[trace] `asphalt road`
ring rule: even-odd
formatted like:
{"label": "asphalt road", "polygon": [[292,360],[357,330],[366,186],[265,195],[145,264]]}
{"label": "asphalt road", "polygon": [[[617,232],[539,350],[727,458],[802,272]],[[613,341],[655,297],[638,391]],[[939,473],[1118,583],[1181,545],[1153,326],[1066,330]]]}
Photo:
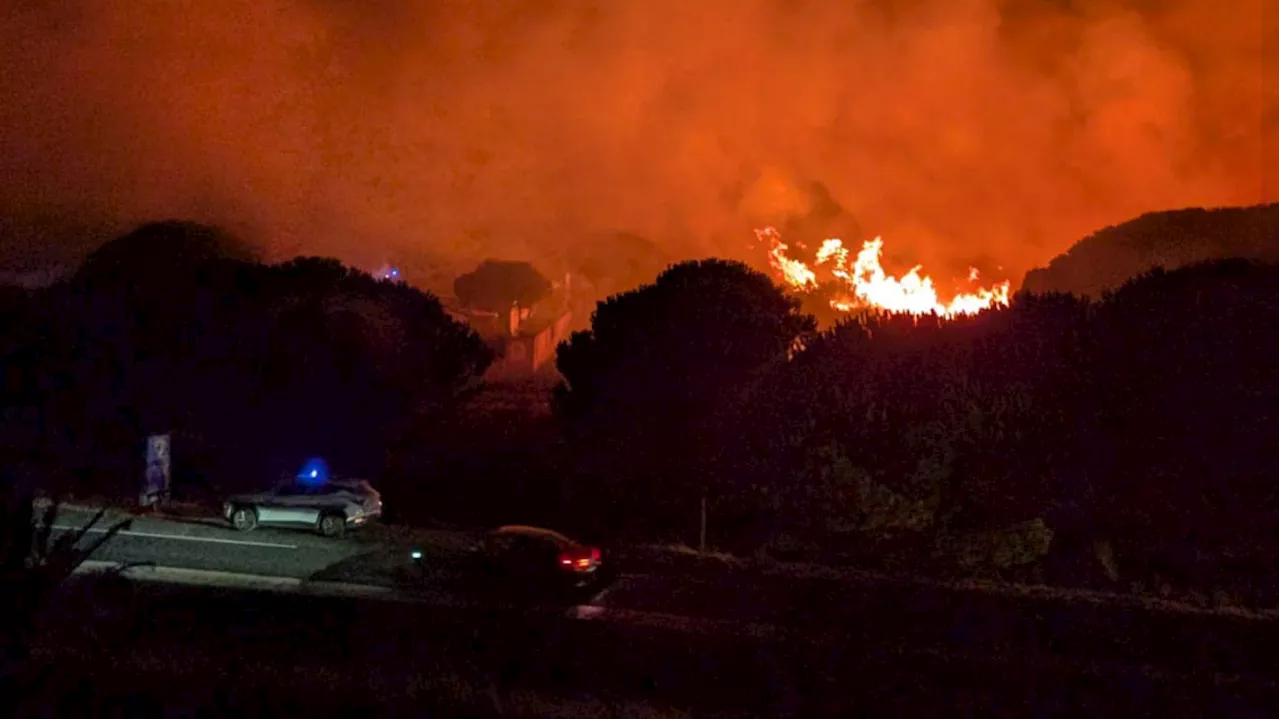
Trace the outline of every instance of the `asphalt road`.
{"label": "asphalt road", "polygon": [[[140,517],[134,519],[131,528],[118,534],[92,557],[97,560],[134,563],[151,563],[162,566],[306,579],[369,549],[350,538],[328,539],[313,533],[262,528],[249,533],[237,532],[217,518],[182,520]],[[92,513],[78,510],[61,510],[55,521],[55,530],[73,530],[86,524],[92,517]],[[94,530],[95,535],[104,532],[112,523],[110,518],[104,518]]]}

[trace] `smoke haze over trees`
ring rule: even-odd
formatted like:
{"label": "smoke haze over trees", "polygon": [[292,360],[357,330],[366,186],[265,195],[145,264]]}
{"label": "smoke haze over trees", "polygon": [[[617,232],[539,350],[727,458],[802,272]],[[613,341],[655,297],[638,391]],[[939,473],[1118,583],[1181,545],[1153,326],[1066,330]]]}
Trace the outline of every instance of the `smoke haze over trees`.
{"label": "smoke haze over trees", "polygon": [[1227,258],[1245,258],[1274,263],[1279,260],[1280,236],[1277,229],[1278,207],[1275,203],[1255,207],[1206,210],[1201,208],[1149,213],[1120,225],[1103,229],[1083,239],[1042,267],[1030,271],[1023,282],[1023,289],[1032,292],[1068,292],[1096,298],[1154,267],[1173,269],[1198,262]]}
{"label": "smoke haze over trees", "polygon": [[1089,231],[1157,207],[1218,206],[1276,200],[1276,6],[1260,0],[1227,3],[992,0],[888,0],[853,4],[754,0],[501,4],[291,0],[109,4],[71,1],[11,4],[0,16],[0,249],[8,265],[73,264],[98,243],[154,217],[183,217],[224,227],[260,245],[271,261],[304,254],[335,256],[363,268],[425,248],[466,268],[488,256],[543,261],[557,257],[570,237],[623,231],[654,239],[674,259],[708,256],[747,259],[754,225],[784,226],[830,200],[849,214],[843,223],[887,238],[890,263],[924,264],[943,274],[977,266],[985,276],[1017,278]]}

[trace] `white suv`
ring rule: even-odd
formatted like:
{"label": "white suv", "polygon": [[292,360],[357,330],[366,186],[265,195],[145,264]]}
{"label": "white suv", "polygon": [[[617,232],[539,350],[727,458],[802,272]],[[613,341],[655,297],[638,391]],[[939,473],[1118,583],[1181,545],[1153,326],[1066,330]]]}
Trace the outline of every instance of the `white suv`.
{"label": "white suv", "polygon": [[313,529],[328,537],[342,536],[349,528],[359,527],[382,514],[381,495],[365,480],[346,481],[335,480],[316,485],[311,485],[293,481],[282,483],[267,493],[239,495],[228,498],[223,506],[223,516],[239,531],[250,531],[261,525]]}

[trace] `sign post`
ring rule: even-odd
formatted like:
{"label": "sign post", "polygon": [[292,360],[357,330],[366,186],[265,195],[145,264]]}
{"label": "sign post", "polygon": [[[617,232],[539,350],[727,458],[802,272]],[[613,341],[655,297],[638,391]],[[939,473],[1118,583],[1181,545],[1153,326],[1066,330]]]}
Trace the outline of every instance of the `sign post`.
{"label": "sign post", "polygon": [[140,504],[144,507],[150,507],[167,497],[170,486],[170,434],[150,435],[147,440],[146,466],[143,490],[140,497]]}

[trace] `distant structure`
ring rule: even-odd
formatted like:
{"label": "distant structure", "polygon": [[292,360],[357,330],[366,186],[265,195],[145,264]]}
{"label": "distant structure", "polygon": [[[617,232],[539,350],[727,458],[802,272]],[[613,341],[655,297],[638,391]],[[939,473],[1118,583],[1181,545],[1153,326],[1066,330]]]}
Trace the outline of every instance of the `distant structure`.
{"label": "distant structure", "polygon": [[472,326],[495,352],[495,360],[485,375],[486,381],[497,382],[520,381],[553,371],[556,347],[567,339],[572,329],[571,293],[572,277],[567,271],[562,281],[554,281],[551,295],[531,307],[522,307],[514,302],[509,310],[501,313],[464,306],[456,297],[443,297],[441,301],[447,311],[456,319]]}
{"label": "distant structure", "polygon": [[402,282],[403,280],[399,269],[392,265],[388,264],[381,267],[373,273],[373,276],[379,279]]}

